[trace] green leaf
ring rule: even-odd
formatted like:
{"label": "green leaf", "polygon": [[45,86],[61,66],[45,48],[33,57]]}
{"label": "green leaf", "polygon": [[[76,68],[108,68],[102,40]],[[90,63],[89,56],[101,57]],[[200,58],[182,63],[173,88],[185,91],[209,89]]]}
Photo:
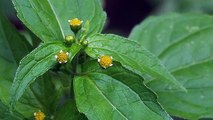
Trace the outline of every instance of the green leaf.
{"label": "green leaf", "polygon": [[42,40],[44,41],[63,40],[63,36],[62,29],[59,23],[58,22],[57,16],[55,14],[53,9],[48,0],[42,1],[44,0],[13,0],[13,3],[17,12],[17,14],[20,20],[32,31]]}
{"label": "green leaf", "polygon": [[61,76],[56,73],[50,72],[48,72],[36,79],[36,81],[28,87],[28,88],[20,99],[16,106],[16,110],[18,111],[27,118],[32,117],[33,117],[34,112],[36,112],[39,110],[40,110],[45,113],[45,114],[47,118],[54,114],[59,103],[60,99],[63,94],[62,95],[63,87],[61,83],[60,85],[60,78]]}
{"label": "green leaf", "polygon": [[[12,85],[12,80],[14,79],[14,75],[18,65],[17,64],[21,58],[27,54],[29,50],[28,51],[29,44],[26,43],[24,38],[21,36],[19,34],[15,29],[4,16],[1,15],[0,20],[0,39],[1,45],[0,50],[1,48],[0,55],[0,73],[5,73],[0,75],[0,90],[1,92],[0,97],[0,101],[4,104],[5,108],[3,108],[5,111],[8,110],[10,93],[9,92]],[[52,79],[54,78],[58,78],[52,74],[48,76],[48,75],[45,74],[45,76],[39,77],[38,80],[31,85],[17,103],[16,107],[14,111],[14,116],[17,116],[16,112],[18,112],[24,116],[22,117],[28,118],[33,117],[33,113],[36,111],[41,110],[46,112],[44,113],[54,113],[53,109],[55,109],[55,102],[60,94],[58,87],[56,91],[56,86],[54,86],[52,82],[57,80]],[[0,119],[5,119],[12,120],[17,118],[11,118],[11,116],[9,112],[4,113],[1,111]],[[48,95],[51,93],[51,96]]]}
{"label": "green leaf", "polygon": [[20,60],[28,53],[28,49],[27,45],[28,45],[26,41],[17,31],[11,24],[8,19],[6,19],[1,13],[0,15],[0,45],[1,43],[0,52],[0,57],[8,61],[19,63]]}
{"label": "green leaf", "polygon": [[45,73],[48,70],[54,65],[57,63],[54,57],[59,51],[64,49],[63,45],[60,43],[46,43],[48,44],[43,44],[25,57],[21,60],[19,67],[17,70],[12,87],[11,88],[11,104],[15,104],[16,101],[21,97],[25,90],[29,85],[31,83],[38,77]]}
{"label": "green leaf", "polygon": [[100,0],[101,3],[104,8],[105,0]]}
{"label": "green leaf", "polygon": [[97,60],[91,60],[86,62],[83,64],[83,68],[84,72],[88,73],[93,72],[103,73],[108,75],[117,80],[118,80],[129,87],[130,88],[136,93],[138,94],[140,98],[149,109],[154,112],[161,116],[165,120],[170,120],[172,119],[161,106],[157,100],[157,97],[155,93],[145,86],[143,82],[143,78],[136,74],[122,67],[119,63],[115,62],[113,62],[113,67],[112,67],[105,69],[101,68],[98,63]]}
{"label": "green leaf", "polygon": [[1,57],[0,58],[0,65],[1,65],[0,69],[0,73],[4,73],[5,74],[1,74],[0,77],[0,89],[1,93],[0,96],[0,100],[6,105],[10,104],[9,103],[8,101],[9,95],[9,90],[11,86],[13,78],[14,78],[14,76],[16,68],[16,64],[15,64],[12,62],[10,62],[6,60]]}
{"label": "green leaf", "polygon": [[40,0],[13,0],[13,2],[17,11],[18,15],[18,16],[25,25],[32,31],[42,40],[46,42],[50,41],[59,40],[63,40],[65,35],[67,35],[72,34],[71,29],[70,31],[68,20],[77,17],[85,22],[89,19],[91,26],[90,33],[94,33],[99,32],[101,31],[105,21],[105,14],[102,10],[99,0],[65,0],[61,1],[55,0],[44,0],[46,1]]}
{"label": "green leaf", "polygon": [[[43,44],[39,47],[26,56],[26,57],[21,60],[20,64],[15,76],[14,82],[11,89],[11,104],[13,105],[23,94],[25,90],[35,79],[43,74],[55,65],[57,62],[55,58],[55,55],[61,50],[68,51],[67,48],[64,47],[63,43],[45,43],[47,44]],[[69,58],[70,62],[72,59],[78,51],[79,51],[81,47],[79,45],[79,49],[75,49],[77,48],[77,45],[74,44],[70,49],[70,60]]]}
{"label": "green leaf", "polygon": [[73,100],[68,101],[70,102],[65,103],[59,111],[57,111],[55,119],[58,120],[87,120],[87,119],[83,114],[79,113],[76,107],[75,101]]}
{"label": "green leaf", "polygon": [[79,19],[84,21],[85,24],[87,20],[88,22],[89,20],[90,27],[88,33],[88,34],[92,34],[101,32],[103,28],[105,22],[106,16],[105,12],[103,10],[101,5],[100,0],[61,0],[63,1],[55,0],[49,0],[49,2],[52,6],[52,8],[55,12],[56,16],[58,16],[58,20],[62,28],[63,32],[65,35],[69,35],[72,34],[70,28],[70,27],[67,21],[74,18],[79,18]]}
{"label": "green leaf", "polygon": [[93,36],[88,39],[88,46],[86,49],[87,54],[92,57],[94,58],[98,58],[102,55],[108,55],[112,56],[114,60],[119,62],[125,67],[140,75],[145,76],[151,75],[152,77],[157,78],[163,78],[166,82],[167,86],[183,90],[185,90],[180,83],[175,80],[175,79],[168,71],[160,62],[157,57],[153,55],[142,46],[135,42],[122,37],[120,37],[113,35],[102,35],[98,34]]}
{"label": "green leaf", "polygon": [[153,17],[146,20],[141,24],[136,27],[133,31],[130,36],[131,39],[134,39],[143,44],[145,47],[158,56],[179,82],[181,82],[188,92],[186,93],[175,91],[172,89],[166,89],[164,85],[163,80],[154,80],[147,83],[147,85],[153,89],[158,93],[160,102],[170,114],[181,117],[189,119],[209,118],[213,118],[213,104],[212,102],[213,84],[212,80],[213,76],[213,53],[212,55],[213,47],[213,42],[212,38],[213,30],[213,17],[211,16],[199,14],[185,14],[181,15],[177,14],[172,14],[159,17]]}
{"label": "green leaf", "polygon": [[[16,30],[2,14],[0,14],[0,41],[1,45],[0,50],[0,73],[5,73],[0,75],[0,92],[1,90],[0,98],[1,102],[6,106],[9,106],[9,91],[12,84],[12,81],[14,77],[14,75],[18,65],[17,65],[21,58],[29,52],[28,47],[29,45],[25,40]],[[19,103],[17,104],[21,105],[21,103]]]}
{"label": "green leaf", "polygon": [[129,120],[141,119],[150,120],[148,119],[155,120],[163,120],[160,115],[159,115],[152,111],[147,107],[136,93],[127,86],[116,80],[104,74],[98,73],[94,73],[90,74],[86,75],[88,76],[83,76],[75,77],[74,81],[74,85],[75,97],[78,110],[83,113],[90,119],[92,120],[115,119],[124,120],[131,119]]}
{"label": "green leaf", "polygon": [[18,113],[17,112],[12,114],[12,113],[9,112],[9,108],[2,103],[2,101],[0,101],[0,111],[1,115],[0,113],[0,119],[3,120],[23,120],[23,117]]}
{"label": "green leaf", "polygon": [[[41,77],[37,78],[37,80],[25,91],[24,95],[20,98],[19,102],[17,102],[15,110],[21,114],[26,118],[33,117],[33,113],[39,110],[41,110],[46,113],[53,115],[55,109],[58,104],[56,101],[57,101],[61,94],[61,87],[56,87],[53,83],[54,81],[58,81],[59,80],[57,76],[59,76],[60,75],[56,75],[48,73],[49,74],[46,74]],[[12,85],[12,81],[14,77],[14,73],[16,69],[17,68],[12,66],[15,65],[7,62],[3,62],[6,60],[1,60],[1,57],[0,59],[0,63],[2,63],[2,66],[0,70],[1,73],[5,72],[5,74],[1,75],[0,78],[0,92],[1,90],[0,98],[5,105],[8,106],[9,106],[9,92],[10,88]],[[48,95],[51,94],[51,96]]]}

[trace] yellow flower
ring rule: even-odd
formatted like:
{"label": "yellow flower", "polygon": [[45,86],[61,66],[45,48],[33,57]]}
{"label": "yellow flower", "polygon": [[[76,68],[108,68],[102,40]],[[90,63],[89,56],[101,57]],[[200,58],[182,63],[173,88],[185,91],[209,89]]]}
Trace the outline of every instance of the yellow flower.
{"label": "yellow flower", "polygon": [[113,63],[112,65],[113,60],[112,56],[105,55],[101,56],[99,59],[98,57],[98,61],[101,67],[106,68],[107,68],[113,65]]}
{"label": "yellow flower", "polygon": [[63,52],[63,50],[59,50],[61,51],[56,55],[55,56],[56,60],[61,64],[63,63],[67,63],[69,57],[69,53],[67,52]]}
{"label": "yellow flower", "polygon": [[44,120],[45,116],[45,114],[39,110],[39,111],[34,113],[35,120]]}
{"label": "yellow flower", "polygon": [[84,21],[82,21],[77,18],[73,18],[75,19],[69,20],[68,21],[70,25],[71,26],[76,27],[77,26],[81,26],[83,22]]}
{"label": "yellow flower", "polygon": [[68,21],[70,25],[71,30],[76,34],[77,34],[77,32],[81,29],[83,21],[82,21],[77,18],[73,18],[75,19],[69,20]]}

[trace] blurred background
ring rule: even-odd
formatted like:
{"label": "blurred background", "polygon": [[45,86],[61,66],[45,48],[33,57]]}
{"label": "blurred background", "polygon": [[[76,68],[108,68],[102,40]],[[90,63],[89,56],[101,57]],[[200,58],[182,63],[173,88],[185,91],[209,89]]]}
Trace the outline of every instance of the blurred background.
{"label": "blurred background", "polygon": [[[184,13],[189,12],[201,12],[209,14],[213,14],[213,0],[101,0],[102,3],[104,8],[107,13],[108,17],[107,23],[104,32],[107,33],[115,33],[124,36],[128,36],[132,28],[137,24],[138,24],[147,17],[151,15],[157,15],[172,12]],[[17,28],[21,30],[24,28],[20,21],[17,19],[11,0],[0,0],[0,12],[1,12],[7,15],[13,24],[15,24]]]}
{"label": "blurred background", "polygon": [[112,30],[117,33],[123,35],[128,36],[132,28],[137,24],[138,24],[147,17],[151,15],[157,15],[172,12],[184,13],[189,12],[201,12],[209,14],[213,14],[213,0],[105,0],[104,3],[105,9],[107,13],[108,17],[108,23],[107,30]]}

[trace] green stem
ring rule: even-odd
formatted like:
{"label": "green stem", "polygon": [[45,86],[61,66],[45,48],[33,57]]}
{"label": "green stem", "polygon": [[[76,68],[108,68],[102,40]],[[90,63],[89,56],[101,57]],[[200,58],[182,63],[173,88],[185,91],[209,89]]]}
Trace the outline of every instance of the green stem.
{"label": "green stem", "polygon": [[74,98],[74,93],[73,84],[75,75],[77,75],[79,71],[80,73],[81,71],[80,72],[78,68],[79,66],[78,67],[79,61],[79,57],[82,53],[82,51],[81,51],[74,57],[73,61],[72,66],[73,64],[71,74],[71,81],[72,79],[70,86],[70,98]]}

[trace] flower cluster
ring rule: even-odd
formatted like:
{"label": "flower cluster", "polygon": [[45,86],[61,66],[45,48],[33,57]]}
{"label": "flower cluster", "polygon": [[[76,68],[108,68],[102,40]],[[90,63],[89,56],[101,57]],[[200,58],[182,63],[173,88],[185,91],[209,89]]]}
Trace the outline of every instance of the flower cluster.
{"label": "flower cluster", "polygon": [[[112,65],[113,60],[112,56],[104,55],[100,56],[100,58],[99,56],[98,61],[101,67],[105,68],[105,69],[113,65],[113,63]],[[80,29],[81,29],[83,21],[82,21],[77,18],[73,18],[75,19],[68,20],[68,21],[70,25],[71,29],[75,34],[75,36]],[[69,54],[68,52],[64,52],[62,49],[56,56],[55,54],[55,57],[58,62],[58,63],[62,64],[67,63],[69,58]],[[75,40],[74,36],[70,35],[69,35],[65,37],[65,41],[68,45],[68,43],[73,44],[71,43],[75,41]],[[86,40],[80,40],[81,45],[86,46],[88,45],[88,41]]]}

